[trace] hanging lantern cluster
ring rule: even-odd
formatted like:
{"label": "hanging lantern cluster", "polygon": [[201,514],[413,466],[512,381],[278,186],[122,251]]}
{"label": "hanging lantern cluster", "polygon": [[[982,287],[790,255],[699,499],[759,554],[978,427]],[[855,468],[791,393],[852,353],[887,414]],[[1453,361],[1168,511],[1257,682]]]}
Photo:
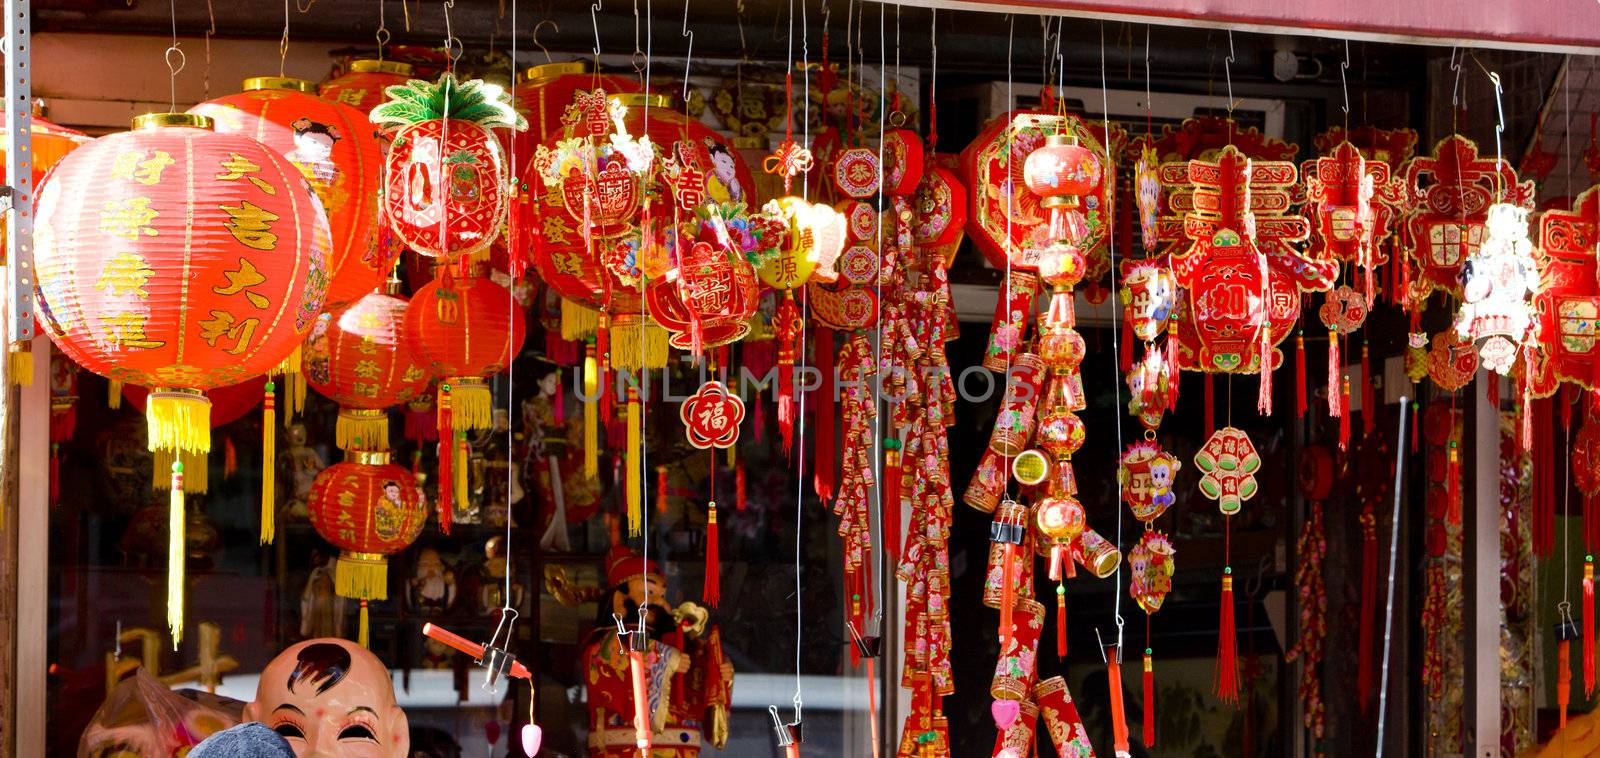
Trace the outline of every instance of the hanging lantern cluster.
{"label": "hanging lantern cluster", "polygon": [[404,84],[414,76],[415,70],[411,64],[399,61],[376,59],[357,59],[349,62],[344,71],[320,84],[317,91],[322,99],[348,106],[366,114],[386,100],[388,87]]}

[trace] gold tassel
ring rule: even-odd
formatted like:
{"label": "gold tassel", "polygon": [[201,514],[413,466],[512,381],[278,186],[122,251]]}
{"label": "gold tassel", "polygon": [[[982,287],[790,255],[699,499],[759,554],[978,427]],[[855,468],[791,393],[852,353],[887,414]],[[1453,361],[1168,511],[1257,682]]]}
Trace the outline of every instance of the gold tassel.
{"label": "gold tassel", "polygon": [[30,345],[23,343],[20,347],[16,347],[9,352],[9,366],[13,382],[17,386],[27,387],[32,386],[34,369],[33,362],[33,356]]}
{"label": "gold tassel", "polygon": [[[183,451],[177,455],[176,461],[182,464],[184,472],[183,485],[185,495],[202,495],[208,493],[208,459],[206,454]],[[152,452],[154,472],[170,472],[174,459],[173,450],[157,450]],[[168,491],[172,481],[171,477],[152,476],[152,489],[159,491]]]}
{"label": "gold tassel", "polygon": [[168,449],[205,453],[209,452],[211,439],[210,420],[210,401],[199,391],[156,388],[149,395],[146,408],[149,450]]}
{"label": "gold tassel", "polygon": [[567,299],[563,298],[561,302],[561,335],[563,340],[574,341],[584,339],[595,334],[599,320],[599,312]]}
{"label": "gold tassel", "polygon": [[108,379],[107,408],[114,410],[120,409],[122,405],[122,389],[123,383],[115,379]]}
{"label": "gold tassel", "polygon": [[358,634],[358,643],[362,648],[370,649],[370,630],[368,600],[360,600]]}
{"label": "gold tassel", "polygon": [[177,650],[182,638],[184,622],[184,607],[186,540],[185,528],[186,524],[183,466],[182,462],[175,462],[170,467],[171,475],[169,501],[169,538],[167,598],[167,620],[173,643],[173,650]]}
{"label": "gold tassel", "polygon": [[583,369],[584,392],[583,409],[583,431],[584,435],[583,468],[585,477],[592,480],[598,476],[598,413],[600,386],[599,372],[595,346],[592,342],[587,345]]}
{"label": "gold tassel", "polygon": [[620,369],[639,371],[643,360],[643,368],[654,369],[666,367],[670,358],[670,335],[667,330],[651,321],[640,321],[637,317],[626,320],[618,319],[610,324],[612,366]]}
{"label": "gold tassel", "polygon": [[736,445],[731,445],[725,449],[726,467],[732,471],[737,465]]}
{"label": "gold tassel", "polygon": [[269,380],[264,386],[263,417],[263,441],[260,512],[260,531],[259,540],[261,545],[271,544],[275,536],[275,514],[276,500],[275,496],[276,464],[276,436],[275,413],[276,408],[275,383]]}
{"label": "gold tassel", "polygon": [[451,386],[453,415],[453,428],[459,432],[492,429],[493,396],[487,384],[478,378],[453,377],[448,380]]}
{"label": "gold tassel", "polygon": [[642,428],[639,397],[636,390],[630,386],[625,415],[627,454],[625,459],[626,473],[626,492],[628,531],[630,537],[639,536],[642,532],[641,466]]}
{"label": "gold tassel", "polygon": [[373,410],[341,408],[336,423],[336,445],[343,450],[384,451],[389,449],[389,420],[387,412],[383,410]]}
{"label": "gold tassel", "polygon": [[335,586],[336,594],[342,597],[364,600],[387,600],[387,563],[383,554],[345,551],[338,557],[335,568]]}
{"label": "gold tassel", "polygon": [[284,416],[284,424],[285,428],[291,427],[293,418],[303,414],[307,392],[307,385],[304,374],[300,372],[295,372],[286,375],[288,400],[288,411]]}
{"label": "gold tassel", "polygon": [[465,432],[458,429],[455,434],[454,457],[452,472],[454,492],[454,508],[466,510],[470,510],[468,502],[469,494],[470,470],[470,453]]}

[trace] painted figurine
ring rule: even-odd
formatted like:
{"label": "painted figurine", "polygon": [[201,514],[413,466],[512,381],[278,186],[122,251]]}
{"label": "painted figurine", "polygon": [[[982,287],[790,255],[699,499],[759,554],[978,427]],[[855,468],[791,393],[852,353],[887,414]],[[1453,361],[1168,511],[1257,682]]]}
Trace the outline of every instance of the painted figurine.
{"label": "painted figurine", "polygon": [[325,555],[320,551],[314,551],[312,557],[313,567],[300,597],[300,634],[302,638],[339,637],[344,636],[346,599],[335,592],[335,561],[333,555]]}
{"label": "painted figurine", "polygon": [[290,515],[307,519],[308,513],[306,505],[312,485],[317,476],[327,465],[320,453],[313,447],[307,445],[308,437],[304,424],[294,423],[288,429],[287,434],[289,446],[284,455],[284,461],[289,473],[291,486],[288,500],[283,509]]}
{"label": "painted figurine", "polygon": [[414,573],[408,583],[408,599],[412,609],[419,617],[430,618],[445,613],[454,605],[457,593],[456,577],[445,563],[436,549],[430,547],[421,549],[417,555]]}

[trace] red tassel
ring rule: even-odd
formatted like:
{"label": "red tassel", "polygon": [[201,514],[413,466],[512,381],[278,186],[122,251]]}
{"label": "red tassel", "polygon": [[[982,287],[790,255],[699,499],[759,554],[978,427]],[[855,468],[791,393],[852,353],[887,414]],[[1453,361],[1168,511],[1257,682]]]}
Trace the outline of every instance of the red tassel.
{"label": "red tassel", "polygon": [[1153,651],[1148,647],[1143,654],[1143,698],[1142,739],[1147,749],[1155,747],[1155,694],[1153,672]]}
{"label": "red tassel", "polygon": [[1342,359],[1340,349],[1340,338],[1337,332],[1330,329],[1327,354],[1327,389],[1329,413],[1330,417],[1342,417],[1344,410],[1341,401],[1342,395],[1340,391],[1341,383]]}
{"label": "red tassel", "polygon": [[1171,327],[1165,342],[1166,360],[1168,370],[1172,376],[1170,384],[1169,401],[1167,410],[1171,411],[1176,409],[1181,383],[1181,369],[1178,358],[1178,346],[1177,331],[1176,327]]}
{"label": "red tassel", "polygon": [[1233,578],[1231,574],[1231,567],[1225,567],[1220,602],[1219,637],[1215,681],[1215,692],[1225,703],[1236,705],[1238,701],[1238,683],[1235,616],[1233,596]]}
{"label": "red tassel", "polygon": [[1342,384],[1341,401],[1344,411],[1340,417],[1339,430],[1339,447],[1342,452],[1348,450],[1351,433],[1351,423],[1350,418],[1352,414],[1349,410],[1349,403],[1351,391],[1349,379],[1345,379]]}
{"label": "red tassel", "polygon": [[890,566],[896,566],[899,561],[902,539],[901,510],[901,453],[898,440],[890,439],[884,441],[884,478],[882,494],[882,523],[885,553]]}
{"label": "red tassel", "polygon": [[745,465],[742,457],[737,463],[735,469],[736,505],[737,512],[743,512],[747,509],[746,488],[746,476]]}
{"label": "red tassel", "polygon": [[1360,609],[1358,643],[1358,677],[1357,688],[1360,711],[1366,713],[1371,702],[1373,665],[1372,661],[1375,636],[1375,619],[1378,549],[1375,515],[1373,503],[1365,503],[1359,519],[1362,530],[1362,551]]}
{"label": "red tassel", "polygon": [[599,417],[602,424],[609,425],[613,417],[613,394],[611,380],[611,360],[609,336],[609,318],[602,313],[597,326],[595,341],[595,346],[598,363],[600,400]]}
{"label": "red tassel", "polygon": [[813,484],[818,497],[825,501],[832,500],[834,492],[835,438],[834,330],[824,327],[817,327],[814,332],[814,363],[821,376],[821,386],[816,394],[815,413],[810,417],[815,420],[816,431]]}
{"label": "red tassel", "polygon": [[1013,630],[1013,614],[1016,592],[1016,582],[1015,569],[1017,545],[1005,542],[1002,552],[1002,595],[999,624],[999,639],[1001,652],[1006,650]]}
{"label": "red tassel", "polygon": [[1570,699],[1571,683],[1570,654],[1570,641],[1562,638],[1558,643],[1558,675],[1557,694],[1559,713],[1559,720],[1558,729],[1565,729],[1567,722]]}
{"label": "red tassel", "polygon": [[1594,564],[1592,555],[1586,555],[1582,582],[1583,594],[1581,611],[1583,624],[1580,632],[1583,637],[1582,644],[1584,687],[1586,697],[1593,696],[1596,686],[1595,630],[1594,621]]}
{"label": "red tassel", "polygon": [[1122,323],[1120,351],[1119,358],[1121,371],[1126,373],[1131,370],[1133,363],[1134,335],[1130,322],[1124,319]]}
{"label": "red tassel", "polygon": [[[666,466],[657,466],[656,506],[659,513],[667,513],[669,509],[668,471]],[[713,480],[712,486],[714,491],[715,468],[713,464],[711,476]]]}
{"label": "red tassel", "polygon": [[759,446],[764,444],[764,431],[766,424],[766,404],[762,402],[753,402],[753,407],[751,412],[753,417],[752,424],[753,441]]}
{"label": "red tassel", "polygon": [[1215,418],[1215,403],[1214,376],[1207,372],[1204,376],[1204,402],[1205,410],[1204,415],[1206,435],[1208,439],[1216,430]]}
{"label": "red tassel", "polygon": [[715,501],[709,501],[707,513],[705,575],[703,590],[703,598],[710,607],[717,607],[720,602],[720,565],[717,508]]}
{"label": "red tassel", "polygon": [[224,451],[223,474],[225,479],[231,479],[237,472],[238,467],[237,452],[236,447],[233,441],[232,437],[226,437],[224,443]]}
{"label": "red tassel", "polygon": [[452,461],[454,457],[455,435],[453,428],[450,389],[448,384],[440,384],[437,409],[437,421],[440,442],[438,446],[438,519],[441,530],[448,535],[453,521],[453,496],[454,486]]}
{"label": "red tassel", "polygon": [[[1410,424],[1410,451],[1413,455],[1418,452],[1420,436],[1419,429],[1421,425],[1420,421],[1419,422]],[[1420,420],[1422,414],[1422,404],[1420,399],[1413,399],[1412,415]]]}
{"label": "red tassel", "polygon": [[1303,332],[1296,334],[1296,377],[1297,415],[1304,418],[1308,411],[1308,401],[1307,378],[1305,345]]}
{"label": "red tassel", "polygon": [[1263,327],[1259,329],[1261,337],[1258,343],[1258,349],[1260,357],[1260,368],[1258,378],[1258,389],[1257,408],[1259,413],[1264,416],[1271,416],[1273,407],[1273,374],[1274,368],[1272,361],[1274,350],[1270,335],[1270,329]]}
{"label": "red tassel", "polygon": [[1059,660],[1065,662],[1068,650],[1067,625],[1067,615],[1064,586],[1058,584],[1056,590],[1056,650]]}
{"label": "red tassel", "polygon": [[1125,711],[1125,702],[1121,679],[1120,647],[1108,647],[1105,652],[1108,668],[1108,693],[1111,712],[1113,735],[1113,747],[1116,755],[1130,755],[1130,746]]}
{"label": "red tassel", "polygon": [[59,460],[59,443],[52,443],[49,467],[48,496],[49,503],[53,506],[58,504],[60,499]]}
{"label": "red tassel", "polygon": [[1486,371],[1482,376],[1482,381],[1487,382],[1486,391],[1486,395],[1487,401],[1491,407],[1498,411],[1501,405],[1501,386],[1500,375],[1494,372]]}
{"label": "red tassel", "polygon": [[1372,380],[1369,346],[1364,339],[1361,351],[1361,376],[1363,431],[1365,435],[1372,435],[1375,429],[1376,413],[1376,404],[1375,393]]}
{"label": "red tassel", "polygon": [[1458,443],[1456,439],[1452,438],[1449,443],[1448,454],[1447,475],[1448,498],[1450,513],[1458,513],[1461,505],[1460,494],[1460,486],[1461,472]]}

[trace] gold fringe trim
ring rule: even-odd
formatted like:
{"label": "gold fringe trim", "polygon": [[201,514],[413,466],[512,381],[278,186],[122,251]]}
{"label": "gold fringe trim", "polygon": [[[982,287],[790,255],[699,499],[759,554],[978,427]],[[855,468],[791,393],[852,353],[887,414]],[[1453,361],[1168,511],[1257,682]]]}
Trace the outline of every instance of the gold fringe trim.
{"label": "gold fringe trim", "polygon": [[359,612],[358,633],[358,643],[361,647],[370,649],[370,623],[368,605],[367,601],[363,600],[360,604]]}
{"label": "gold fringe trim", "polygon": [[290,354],[283,359],[278,365],[268,372],[268,376],[291,375],[296,375],[301,373],[302,352],[300,344],[296,344]]}
{"label": "gold fringe trim", "polygon": [[598,474],[598,413],[600,385],[598,363],[591,346],[590,354],[585,358],[583,371],[584,395],[587,399],[583,401],[583,429],[584,453],[583,464],[585,478],[594,479]]}
{"label": "gold fringe trim", "polygon": [[631,389],[626,407],[626,445],[627,451],[625,484],[627,507],[628,532],[630,537],[639,536],[642,532],[642,487],[640,466],[642,441],[642,424],[640,404],[636,395]]}
{"label": "gold fringe trim", "polygon": [[32,350],[26,349],[12,350],[9,354],[9,368],[14,385],[25,387],[32,386],[33,382],[34,364]]}
{"label": "gold fringe trim", "polygon": [[453,416],[452,418],[453,428],[458,432],[492,429],[492,416],[493,408],[492,395],[487,384],[479,379],[454,377],[448,380],[451,390]]}
{"label": "gold fringe trim", "polygon": [[294,418],[303,415],[307,393],[307,382],[303,373],[296,372],[285,376],[286,411],[283,415],[283,426],[288,429],[292,424]]}
{"label": "gold fringe trim", "polygon": [[654,369],[667,367],[670,356],[669,332],[652,321],[613,321],[610,327],[611,342],[610,347],[611,364],[614,368],[637,371],[641,368],[641,339],[643,342],[643,368]]}
{"label": "gold fringe trim", "polygon": [[466,439],[465,433],[458,429],[455,434],[456,440],[452,447],[453,451],[452,472],[453,500],[452,507],[458,511],[465,510],[470,510],[469,497],[470,469],[470,453]]}
{"label": "gold fringe trim", "polygon": [[[200,495],[208,493],[208,458],[206,454],[184,451],[178,454],[178,459],[183,465],[183,486],[185,495]],[[165,492],[170,490],[171,482],[171,470],[174,460],[172,450],[161,449],[152,452],[153,459],[151,483],[153,490]]]}
{"label": "gold fringe trim", "polygon": [[389,417],[385,410],[374,410],[341,408],[336,423],[336,445],[343,450],[356,450],[373,451],[389,449]]}
{"label": "gold fringe trim", "polygon": [[260,502],[259,506],[260,516],[259,544],[264,545],[271,544],[275,537],[276,528],[275,524],[276,498],[275,490],[277,470],[276,457],[277,432],[275,423],[276,407],[276,382],[268,381],[264,387],[263,410],[263,446]]}
{"label": "gold fringe trim", "polygon": [[600,316],[599,312],[567,299],[563,298],[561,302],[561,335],[563,340],[574,341],[583,339],[595,335],[598,325]]}
{"label": "gold fringe trim", "polygon": [[107,408],[114,410],[120,409],[122,405],[122,393],[123,383],[119,380],[109,378],[108,383]]}
{"label": "gold fringe trim", "polygon": [[184,623],[185,567],[186,555],[186,518],[183,475],[184,468],[181,463],[169,465],[170,476],[176,483],[169,481],[169,539],[167,593],[167,620],[174,650],[178,649],[182,639]]}
{"label": "gold fringe trim", "polygon": [[203,393],[186,390],[156,389],[150,392],[145,411],[148,433],[148,450],[166,449],[205,453],[209,453],[211,442],[210,415],[211,403]]}
{"label": "gold fringe trim", "polygon": [[361,600],[387,600],[387,560],[382,554],[345,551],[341,553],[336,563],[335,572],[336,594],[343,597]]}

